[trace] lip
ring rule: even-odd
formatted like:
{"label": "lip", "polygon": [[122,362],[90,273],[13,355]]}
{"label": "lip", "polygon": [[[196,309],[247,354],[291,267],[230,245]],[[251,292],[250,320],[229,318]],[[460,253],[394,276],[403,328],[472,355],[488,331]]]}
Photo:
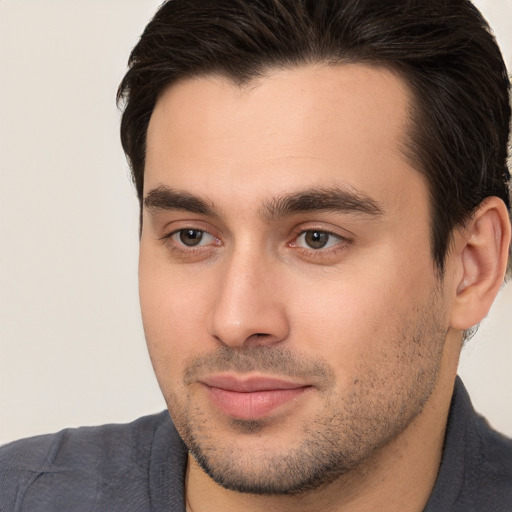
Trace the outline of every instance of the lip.
{"label": "lip", "polygon": [[201,381],[212,403],[225,414],[238,419],[249,420],[255,420],[264,418],[277,409],[296,400],[304,393],[313,387],[309,384],[299,383],[278,378],[263,376],[250,376],[244,377],[228,375],[216,375],[203,378]]}

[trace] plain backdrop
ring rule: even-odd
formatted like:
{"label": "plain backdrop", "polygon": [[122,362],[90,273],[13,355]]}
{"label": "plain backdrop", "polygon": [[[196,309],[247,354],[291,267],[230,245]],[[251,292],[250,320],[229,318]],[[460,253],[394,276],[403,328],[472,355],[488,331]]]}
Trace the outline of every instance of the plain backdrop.
{"label": "plain backdrop", "polygon": [[[0,443],[38,433],[55,431],[68,426],[127,421],[165,408],[146,351],[137,298],[137,204],[118,139],[119,113],[115,105],[115,91],[126,67],[129,51],[160,2],[153,0],[0,0]],[[476,406],[498,428],[512,434],[512,285],[504,288],[489,317],[464,351],[460,370]],[[491,22],[512,70],[512,0],[479,0],[477,4]]]}

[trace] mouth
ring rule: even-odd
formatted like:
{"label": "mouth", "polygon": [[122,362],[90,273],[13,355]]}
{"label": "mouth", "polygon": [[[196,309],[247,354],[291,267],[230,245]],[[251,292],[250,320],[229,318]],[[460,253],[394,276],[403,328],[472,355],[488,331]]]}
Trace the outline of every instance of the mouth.
{"label": "mouth", "polygon": [[299,383],[278,378],[261,376],[214,375],[201,379],[201,383],[204,387],[212,403],[225,414],[236,419],[247,420],[254,420],[263,419],[277,409],[294,402],[302,395],[313,387],[309,384]]}

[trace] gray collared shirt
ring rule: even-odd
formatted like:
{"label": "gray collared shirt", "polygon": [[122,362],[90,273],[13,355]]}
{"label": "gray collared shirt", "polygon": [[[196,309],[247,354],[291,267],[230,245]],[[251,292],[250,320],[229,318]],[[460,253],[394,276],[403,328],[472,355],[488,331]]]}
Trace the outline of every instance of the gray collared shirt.
{"label": "gray collared shirt", "polygon": [[[185,512],[184,499],[184,478],[188,452],[166,411],[156,415],[144,417],[126,425],[108,425],[64,430],[57,434],[40,436],[14,442],[0,448],[0,512]],[[457,378],[448,421],[443,456],[438,477],[425,512],[512,512],[512,441],[491,429],[485,420],[476,414],[462,382]]]}

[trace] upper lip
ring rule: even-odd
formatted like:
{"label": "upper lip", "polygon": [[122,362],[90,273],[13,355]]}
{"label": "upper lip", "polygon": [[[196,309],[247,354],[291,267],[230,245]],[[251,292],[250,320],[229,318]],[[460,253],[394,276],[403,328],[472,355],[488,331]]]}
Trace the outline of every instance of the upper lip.
{"label": "upper lip", "polygon": [[220,374],[203,377],[199,381],[208,386],[236,392],[243,392],[247,393],[261,391],[294,389],[310,386],[307,384],[295,382],[276,377],[266,376],[248,376]]}

